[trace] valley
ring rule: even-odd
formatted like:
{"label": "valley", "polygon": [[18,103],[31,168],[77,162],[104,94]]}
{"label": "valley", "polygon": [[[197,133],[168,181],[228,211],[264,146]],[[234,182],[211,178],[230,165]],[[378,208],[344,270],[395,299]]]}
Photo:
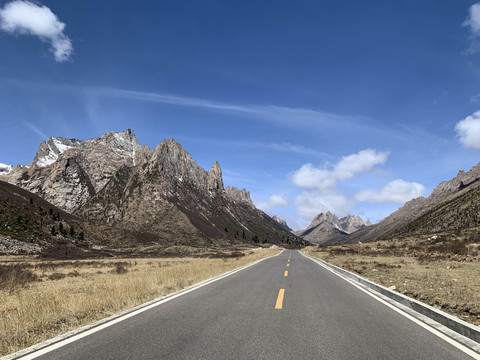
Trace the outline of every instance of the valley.
{"label": "valley", "polygon": [[216,160],[209,171],[202,170],[175,139],[164,140],[153,150],[139,144],[132,130],[119,133],[109,132],[98,138],[85,140],[54,138],[42,143],[31,165],[3,168],[0,177],[0,297],[0,336],[5,339],[0,350],[3,355],[14,352],[68,331],[185,288],[191,285],[289,249],[298,249],[454,315],[472,324],[480,324],[479,241],[480,219],[477,215],[480,204],[480,164],[438,186],[428,198],[414,199],[376,225],[353,214],[340,218],[330,212],[318,214],[306,229],[293,231],[281,217],[269,215],[256,208],[247,190],[224,186],[220,165]]}

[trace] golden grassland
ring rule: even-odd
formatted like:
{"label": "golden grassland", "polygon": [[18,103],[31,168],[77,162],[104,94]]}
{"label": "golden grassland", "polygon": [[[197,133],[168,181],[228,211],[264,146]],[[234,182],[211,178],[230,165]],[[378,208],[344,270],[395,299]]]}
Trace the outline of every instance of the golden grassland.
{"label": "golden grassland", "polygon": [[[412,238],[381,241],[370,243],[325,247],[310,247],[304,250],[307,253],[362,276],[374,282],[411,297],[456,316],[475,325],[480,325],[480,259],[478,255],[479,244],[466,243],[461,244],[459,239],[427,237],[419,240]],[[449,252],[437,250],[441,248]],[[461,250],[450,251],[453,248]]]}
{"label": "golden grassland", "polygon": [[239,256],[238,252],[234,252],[235,257],[211,258],[199,258],[189,257],[82,260],[73,260],[69,261],[53,260],[44,261],[30,257],[0,257],[0,355],[5,355],[43,341],[54,336],[93,322],[156,298],[179,290],[263,258],[277,254],[282,249],[258,249],[244,251],[245,256]]}

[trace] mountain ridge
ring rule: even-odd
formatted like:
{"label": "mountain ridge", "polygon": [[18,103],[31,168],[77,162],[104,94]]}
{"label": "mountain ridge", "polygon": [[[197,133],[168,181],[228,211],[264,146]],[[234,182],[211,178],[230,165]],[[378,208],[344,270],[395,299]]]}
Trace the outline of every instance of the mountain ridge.
{"label": "mountain ridge", "polygon": [[66,212],[102,226],[109,226],[117,229],[126,228],[139,232],[146,232],[166,241],[180,237],[194,244],[208,244],[213,239],[222,239],[227,242],[246,243],[263,243],[301,245],[307,244],[253,205],[248,190],[224,187],[221,167],[216,160],[208,171],[201,168],[185,149],[172,138],[162,141],[153,149],[139,145],[134,132],[129,129],[122,132],[109,132],[98,138],[84,140],[53,138],[41,143],[32,163],[26,166],[17,166],[4,175],[0,179],[37,194]]}

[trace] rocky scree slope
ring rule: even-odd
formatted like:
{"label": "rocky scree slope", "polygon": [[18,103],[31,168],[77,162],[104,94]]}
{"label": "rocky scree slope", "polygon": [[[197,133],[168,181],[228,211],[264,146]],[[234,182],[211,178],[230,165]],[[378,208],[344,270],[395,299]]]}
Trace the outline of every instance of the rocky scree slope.
{"label": "rocky scree slope", "polygon": [[374,241],[401,236],[406,236],[418,234],[426,234],[445,231],[454,231],[480,225],[480,219],[478,210],[480,210],[480,163],[467,172],[460,171],[456,177],[451,180],[440,183],[432,192],[428,198],[422,197],[412,200],[377,224],[345,236],[337,236],[329,240],[326,244],[337,244]]}
{"label": "rocky scree slope", "polygon": [[220,165],[216,161],[208,172],[202,169],[174,139],[162,142],[153,150],[139,144],[133,131],[128,130],[120,133],[110,132],[99,138],[84,140],[54,138],[42,143],[32,163],[27,166],[18,166],[0,179],[35,193],[68,213],[73,214],[101,226],[107,226],[117,229],[129,229],[151,235],[159,241],[182,243],[203,246],[214,243],[215,238],[223,243],[252,242],[303,245],[304,241],[296,237],[254,206],[247,191],[229,187],[224,188]]}

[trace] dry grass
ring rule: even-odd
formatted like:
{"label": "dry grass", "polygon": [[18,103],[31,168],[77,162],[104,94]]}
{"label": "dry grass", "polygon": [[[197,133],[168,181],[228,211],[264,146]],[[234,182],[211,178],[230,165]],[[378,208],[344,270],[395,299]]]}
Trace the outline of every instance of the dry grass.
{"label": "dry grass", "polygon": [[[436,246],[427,238],[423,239],[424,243],[409,238],[369,243],[327,247],[311,247],[305,250],[309,254],[367,278],[372,281],[419,300],[434,307],[441,309],[475,325],[480,325],[480,262],[476,244],[459,244],[447,239],[441,239]],[[464,249],[456,251],[462,255],[451,252],[451,249]]]}
{"label": "dry grass", "polygon": [[12,257],[1,258],[0,281],[0,356],[11,353],[65,332],[186,287],[201,281],[258,260],[278,253],[280,249],[259,249],[254,251],[247,251],[246,256],[215,258],[171,258],[125,259],[66,261],[41,261],[26,257],[19,259]]}

